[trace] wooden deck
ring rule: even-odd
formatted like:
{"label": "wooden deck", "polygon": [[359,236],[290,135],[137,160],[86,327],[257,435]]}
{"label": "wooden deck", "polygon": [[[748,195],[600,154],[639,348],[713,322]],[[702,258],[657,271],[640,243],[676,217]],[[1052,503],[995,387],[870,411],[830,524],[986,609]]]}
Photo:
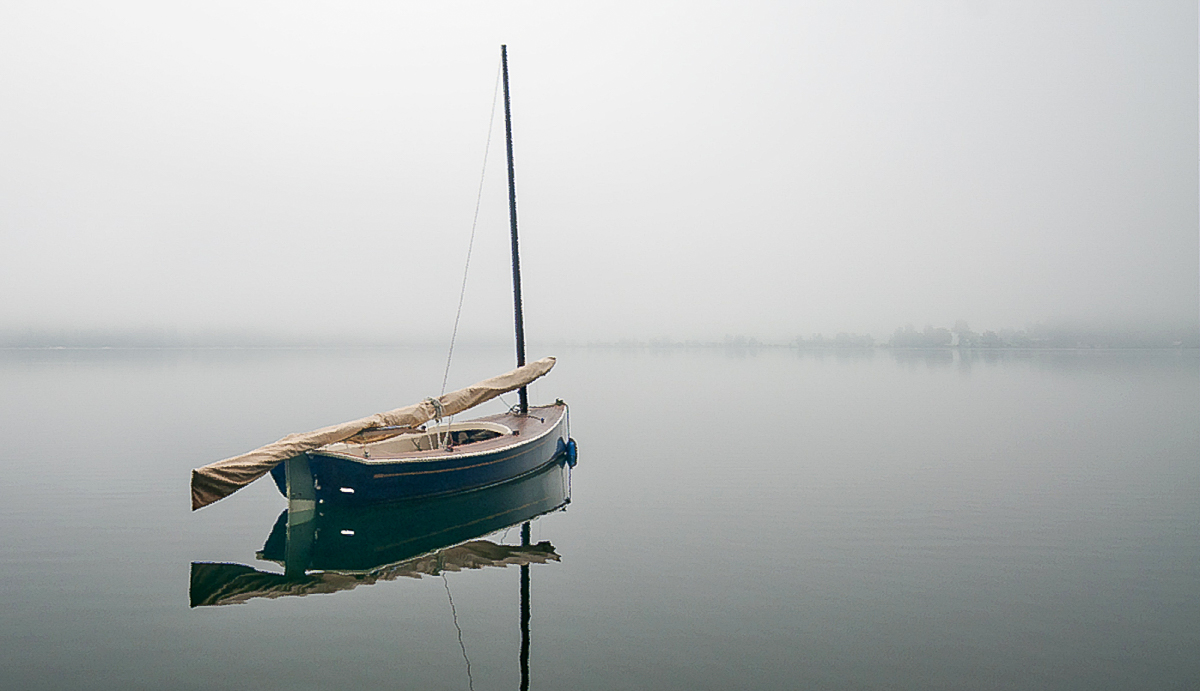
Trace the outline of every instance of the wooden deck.
{"label": "wooden deck", "polygon": [[313,452],[350,459],[362,464],[431,461],[495,452],[538,437],[552,430],[567,411],[566,405],[553,404],[545,406],[531,406],[526,417],[508,412],[453,423],[449,428],[452,432],[473,428],[491,429],[495,431],[510,430],[493,438],[452,447],[448,450],[441,448],[417,450],[417,445],[438,431],[437,425],[431,425],[424,431],[405,432],[365,444],[333,444]]}

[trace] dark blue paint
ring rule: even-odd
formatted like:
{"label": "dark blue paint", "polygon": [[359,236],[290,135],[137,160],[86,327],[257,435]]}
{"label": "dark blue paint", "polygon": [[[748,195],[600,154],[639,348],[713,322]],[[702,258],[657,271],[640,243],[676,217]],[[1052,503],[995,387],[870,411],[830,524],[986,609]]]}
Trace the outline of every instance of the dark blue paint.
{"label": "dark blue paint", "polygon": [[[486,454],[444,457],[428,461],[413,461],[381,464],[359,462],[316,452],[309,452],[309,463],[315,482],[317,504],[330,507],[355,506],[451,494],[483,488],[516,479],[533,472],[564,456],[570,461],[569,440],[566,435],[567,418],[565,414],[549,433],[537,438]],[[277,487],[286,496],[285,464],[281,463],[270,472]],[[353,488],[353,494],[341,491],[342,487]]]}
{"label": "dark blue paint", "polygon": [[[536,472],[514,481],[476,491],[446,496],[357,507],[325,508],[318,512],[313,529],[304,531],[298,539],[311,540],[311,547],[291,551],[307,555],[301,570],[367,570],[408,559],[501,530],[563,507],[570,501],[568,474],[564,457]],[[288,522],[286,509],[278,519],[262,550],[261,559],[283,562],[287,556]],[[298,531],[294,529],[290,536],[295,539]]]}

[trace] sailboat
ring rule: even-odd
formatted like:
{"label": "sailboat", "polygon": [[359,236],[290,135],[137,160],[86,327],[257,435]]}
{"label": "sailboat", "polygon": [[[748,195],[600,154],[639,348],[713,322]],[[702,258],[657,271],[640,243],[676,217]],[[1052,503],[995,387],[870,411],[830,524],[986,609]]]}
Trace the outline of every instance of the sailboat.
{"label": "sailboat", "polygon": [[[311,511],[321,507],[353,506],[446,495],[482,489],[526,476],[563,458],[574,465],[577,447],[570,436],[568,407],[561,399],[550,405],[529,406],[527,385],[550,371],[556,359],[549,357],[526,363],[520,273],[507,49],[501,46],[505,120],[517,368],[505,374],[420,403],[306,433],[292,434],[252,451],[195,469],[191,476],[192,510],[207,506],[270,473],[280,491],[298,511]],[[519,391],[519,404],[508,412],[468,421],[442,425],[441,421],[513,390]]]}

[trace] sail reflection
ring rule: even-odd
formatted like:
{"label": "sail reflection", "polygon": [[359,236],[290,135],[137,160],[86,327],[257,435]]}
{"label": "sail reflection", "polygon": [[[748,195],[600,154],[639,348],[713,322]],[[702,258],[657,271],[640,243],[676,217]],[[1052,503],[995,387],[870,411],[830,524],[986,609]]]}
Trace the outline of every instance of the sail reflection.
{"label": "sail reflection", "polygon": [[[192,562],[189,594],[191,607],[244,603],[255,598],[272,598],[336,592],[384,581],[472,569],[518,565],[526,571],[528,566],[560,560],[551,543],[529,544],[527,521],[564,508],[570,501],[569,467],[556,463],[543,470],[512,482],[464,494],[356,508],[327,508],[300,500],[291,502],[278,519],[257,558],[283,565],[284,572],[263,571],[243,564]],[[507,545],[478,538],[524,523],[522,545]]]}

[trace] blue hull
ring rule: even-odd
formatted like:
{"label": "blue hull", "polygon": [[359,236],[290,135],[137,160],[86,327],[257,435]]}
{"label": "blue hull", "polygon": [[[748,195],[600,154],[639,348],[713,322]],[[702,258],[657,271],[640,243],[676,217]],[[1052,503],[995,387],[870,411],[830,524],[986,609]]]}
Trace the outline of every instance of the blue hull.
{"label": "blue hull", "polygon": [[[474,492],[405,502],[394,502],[359,508],[324,509],[315,515],[311,529],[299,530],[294,526],[289,530],[287,509],[279,518],[259,555],[260,559],[284,563],[289,555],[305,554],[303,565],[288,564],[293,571],[367,571],[406,560],[511,527],[564,507],[569,503],[569,471],[561,460],[517,480]],[[288,546],[288,539],[310,540],[312,545]]]}
{"label": "blue hull", "polygon": [[[475,490],[521,478],[571,454],[566,410],[556,410],[559,418],[548,431],[530,439],[512,436],[512,443],[502,448],[482,453],[465,453],[426,460],[407,459],[395,462],[365,462],[319,451],[306,453],[308,466],[312,479],[312,495],[318,505],[324,507],[348,507],[453,494]],[[287,463],[280,463],[270,472],[277,487],[287,497]]]}

